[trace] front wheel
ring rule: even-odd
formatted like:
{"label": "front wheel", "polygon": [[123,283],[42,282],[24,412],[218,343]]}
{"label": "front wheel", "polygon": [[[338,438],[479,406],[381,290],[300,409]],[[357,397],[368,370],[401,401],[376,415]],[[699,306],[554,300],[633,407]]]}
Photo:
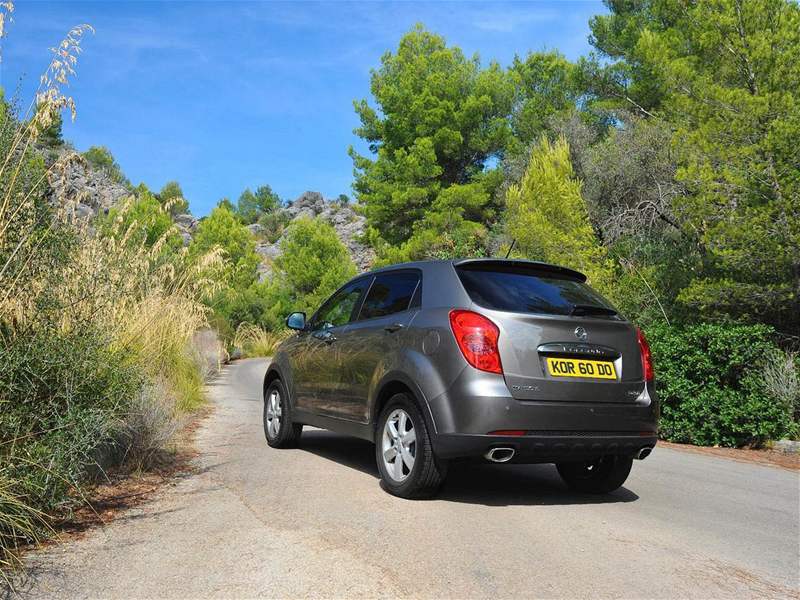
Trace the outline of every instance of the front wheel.
{"label": "front wheel", "polygon": [[619,456],[606,456],[587,461],[557,463],[556,467],[564,482],[574,491],[585,493],[603,494],[612,492],[622,486],[629,474],[632,466],[632,458]]}
{"label": "front wheel", "polygon": [[281,381],[276,379],[270,385],[267,389],[264,399],[263,426],[268,445],[275,448],[288,448],[296,446],[302,432],[303,425],[293,423],[287,394]]}
{"label": "front wheel", "polygon": [[405,498],[423,498],[432,496],[437,492],[446,475],[447,464],[435,456],[423,416],[411,398],[402,392],[392,397],[381,412],[377,425],[376,448],[376,460],[386,490],[394,495]]}

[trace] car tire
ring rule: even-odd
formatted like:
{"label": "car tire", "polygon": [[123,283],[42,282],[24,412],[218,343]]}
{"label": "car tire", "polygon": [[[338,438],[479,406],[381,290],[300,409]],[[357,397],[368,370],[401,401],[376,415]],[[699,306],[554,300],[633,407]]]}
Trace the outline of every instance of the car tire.
{"label": "car tire", "polygon": [[303,425],[292,422],[291,409],[285,387],[280,379],[275,379],[267,389],[264,396],[263,426],[266,439],[269,446],[275,448],[287,448],[296,447],[302,432]]}
{"label": "car tire", "polygon": [[623,485],[629,475],[632,465],[632,458],[621,456],[606,456],[586,461],[556,463],[556,466],[560,476],[571,490],[583,493],[604,494],[614,491]]}
{"label": "car tire", "polygon": [[[422,414],[417,405],[410,396],[404,393],[398,393],[391,397],[381,412],[377,423],[376,436],[376,460],[385,491],[402,498],[413,499],[427,498],[435,495],[445,478],[447,470],[447,462],[437,457],[433,450],[431,439]],[[413,431],[413,442],[406,443],[412,436]],[[408,460],[409,455],[414,461]],[[392,431],[398,434],[393,436]]]}

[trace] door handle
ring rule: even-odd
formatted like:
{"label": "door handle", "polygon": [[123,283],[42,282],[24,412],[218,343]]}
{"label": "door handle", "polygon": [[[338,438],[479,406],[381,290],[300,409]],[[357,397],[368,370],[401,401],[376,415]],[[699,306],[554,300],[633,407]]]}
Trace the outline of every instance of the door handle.
{"label": "door handle", "polygon": [[393,333],[398,331],[405,327],[402,323],[395,323],[384,327],[385,331],[389,333]]}

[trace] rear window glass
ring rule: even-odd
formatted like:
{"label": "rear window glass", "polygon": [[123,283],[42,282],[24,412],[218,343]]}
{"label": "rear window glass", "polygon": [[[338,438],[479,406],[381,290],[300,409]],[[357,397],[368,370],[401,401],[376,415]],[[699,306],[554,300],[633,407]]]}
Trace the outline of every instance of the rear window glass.
{"label": "rear window glass", "polygon": [[409,308],[420,278],[416,272],[398,272],[378,275],[370,289],[360,313],[359,320],[374,318],[404,311]]}
{"label": "rear window glass", "polygon": [[496,310],[558,315],[585,315],[605,317],[613,317],[617,312],[610,303],[586,284],[580,281],[544,272],[533,272],[520,269],[481,269],[460,267],[456,270],[471,300],[484,307]]}

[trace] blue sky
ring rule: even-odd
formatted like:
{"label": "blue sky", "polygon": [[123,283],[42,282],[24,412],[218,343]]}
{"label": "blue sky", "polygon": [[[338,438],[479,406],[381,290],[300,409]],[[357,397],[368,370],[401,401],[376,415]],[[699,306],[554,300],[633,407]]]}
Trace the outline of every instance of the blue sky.
{"label": "blue sky", "polygon": [[351,193],[352,165],[346,151],[351,144],[365,151],[351,131],[358,125],[351,101],[369,96],[370,69],[379,67],[381,54],[395,48],[402,35],[419,21],[468,53],[507,65],[517,53],[556,48],[573,60],[588,51],[588,19],[605,10],[600,2],[431,3],[191,2],[35,2],[19,0],[3,48],[0,82],[10,96],[19,86],[21,98],[29,100],[49,59],[49,51],[72,25],[90,23],[97,33],[87,36],[70,92],[78,107],[77,121],[65,124],[64,135],[81,151],[93,145],[107,145],[130,179],[157,190],[168,180],[179,180],[195,214],[206,215],[221,197],[236,199],[243,189],[267,183],[284,198],[293,199],[306,190],[319,190],[327,197]]}

